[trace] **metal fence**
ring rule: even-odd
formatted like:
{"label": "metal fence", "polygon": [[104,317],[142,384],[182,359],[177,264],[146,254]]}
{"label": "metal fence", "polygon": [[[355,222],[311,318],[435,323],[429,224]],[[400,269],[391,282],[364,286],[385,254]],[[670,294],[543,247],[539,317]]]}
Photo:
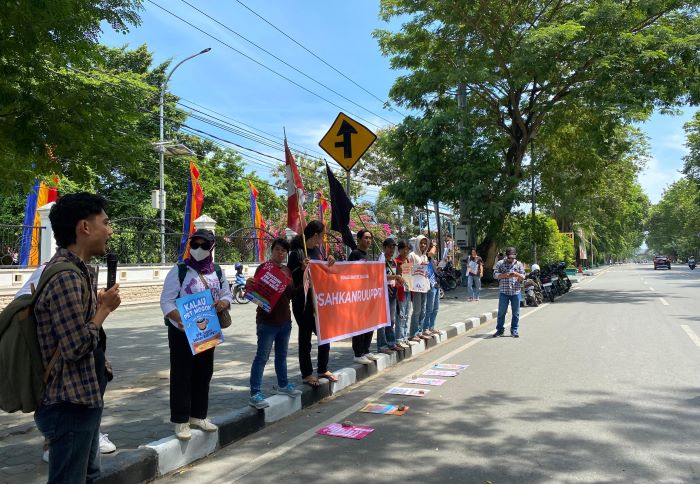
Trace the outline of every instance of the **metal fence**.
{"label": "metal fence", "polygon": [[33,245],[29,254],[30,258],[35,258],[40,261],[40,239],[43,231],[43,227],[39,226],[11,225],[7,224],[0,224],[0,267],[16,265],[19,263],[19,258],[22,244],[23,230],[28,229],[36,232],[37,238],[37,243]]}
{"label": "metal fence", "polygon": [[[160,264],[160,220],[136,218],[112,220],[113,234],[109,244],[109,251],[117,255],[120,265],[149,265]],[[276,235],[267,230],[254,227],[245,227],[237,229],[220,231],[216,237],[216,261],[221,264],[231,264],[237,262],[256,262],[255,248],[261,240],[264,246],[264,252],[258,258],[265,261],[270,255],[270,246]],[[17,265],[22,239],[23,225],[0,225],[0,267]],[[166,223],[165,232],[165,261],[170,264],[178,260],[182,233],[172,230]],[[338,260],[346,260],[345,247],[340,236],[329,232],[327,237],[328,243],[328,252]],[[325,254],[325,243],[321,248]],[[105,262],[97,259],[93,263]]]}

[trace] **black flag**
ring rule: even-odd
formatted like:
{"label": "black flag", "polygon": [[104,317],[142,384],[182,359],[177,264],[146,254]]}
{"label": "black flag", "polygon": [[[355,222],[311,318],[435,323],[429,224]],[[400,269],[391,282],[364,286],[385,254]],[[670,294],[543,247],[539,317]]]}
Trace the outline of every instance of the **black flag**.
{"label": "black flag", "polygon": [[340,232],[344,243],[354,251],[357,247],[349,227],[350,213],[354,205],[348,197],[340,182],[336,178],[326,162],[326,167],[329,184],[329,189],[332,213],[331,222],[331,229]]}

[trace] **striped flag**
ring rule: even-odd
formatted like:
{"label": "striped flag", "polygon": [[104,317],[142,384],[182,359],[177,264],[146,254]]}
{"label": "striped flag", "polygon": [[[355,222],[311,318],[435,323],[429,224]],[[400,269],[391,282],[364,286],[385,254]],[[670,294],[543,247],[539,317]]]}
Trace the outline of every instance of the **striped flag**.
{"label": "striped flag", "polygon": [[257,204],[258,191],[254,185],[249,180],[250,190],[251,212],[251,217],[253,226],[254,254],[257,262],[263,262],[265,253],[265,247],[264,232],[265,224],[260,211],[258,203]]}
{"label": "striped flag", "polygon": [[190,250],[189,243],[189,237],[195,230],[194,221],[200,216],[202,208],[204,196],[201,186],[199,182],[200,173],[193,161],[190,161],[189,170],[189,179],[188,184],[184,218],[183,223],[183,232],[180,244],[178,261],[181,262],[189,257]]}
{"label": "striped flag", "polygon": [[[23,266],[38,266],[39,262],[40,224],[40,217],[38,212],[38,208],[57,200],[57,189],[48,187],[45,183],[37,180],[27,196],[20,247],[20,251],[18,263]],[[54,183],[58,186],[59,179],[54,177]]]}

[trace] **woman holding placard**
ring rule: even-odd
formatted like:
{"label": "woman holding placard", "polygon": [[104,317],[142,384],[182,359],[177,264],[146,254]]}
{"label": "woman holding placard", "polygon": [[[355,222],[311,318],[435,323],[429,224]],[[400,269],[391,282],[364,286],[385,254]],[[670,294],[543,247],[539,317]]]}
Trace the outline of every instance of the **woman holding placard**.
{"label": "woman holding placard", "polygon": [[214,233],[208,230],[200,229],[192,234],[189,241],[189,256],[181,263],[176,264],[166,276],[160,300],[161,307],[168,327],[168,337],[170,353],[170,398],[171,420],[175,425],[175,436],[181,440],[189,440],[191,436],[191,426],[209,432],[217,431],[217,427],[207,419],[209,386],[213,373],[214,347],[193,355],[176,301],[180,297],[199,293],[210,290],[216,312],[221,313],[229,309],[233,299],[225,274],[221,268],[213,263],[212,253],[215,243]]}

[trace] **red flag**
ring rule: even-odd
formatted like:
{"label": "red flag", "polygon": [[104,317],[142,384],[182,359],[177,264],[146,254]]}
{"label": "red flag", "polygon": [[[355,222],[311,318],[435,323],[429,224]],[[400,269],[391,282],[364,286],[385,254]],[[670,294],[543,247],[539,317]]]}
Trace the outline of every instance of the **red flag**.
{"label": "red flag", "polygon": [[287,226],[292,230],[298,234],[302,232],[304,223],[300,218],[301,207],[304,191],[302,180],[300,176],[293,156],[288,146],[286,137],[284,141],[285,153],[285,176],[287,184],[288,196],[288,219]]}

